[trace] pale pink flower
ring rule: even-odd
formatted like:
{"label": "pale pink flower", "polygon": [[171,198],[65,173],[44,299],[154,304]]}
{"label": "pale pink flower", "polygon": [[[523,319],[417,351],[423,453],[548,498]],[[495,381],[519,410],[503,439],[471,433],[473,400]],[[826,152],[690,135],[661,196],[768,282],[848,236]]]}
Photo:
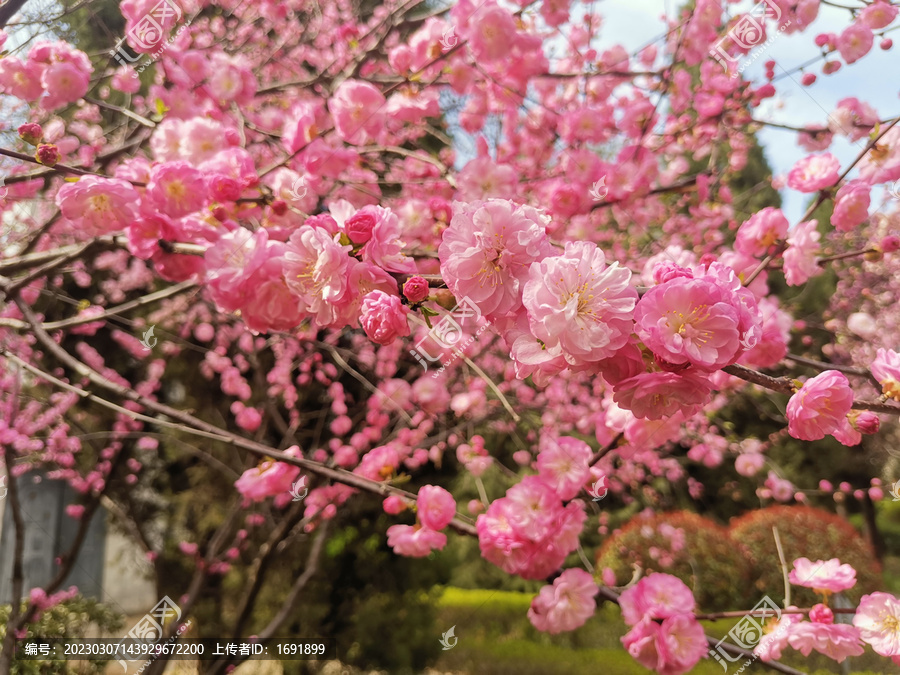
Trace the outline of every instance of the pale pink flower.
{"label": "pale pink flower", "polygon": [[597,607],[594,598],[599,590],[590,573],[580,569],[567,569],[550,585],[544,586],[532,601],[528,614],[529,619],[536,629],[553,634],[574,630],[583,625],[594,613]]}
{"label": "pale pink flower", "polygon": [[739,360],[740,363],[757,368],[769,368],[779,364],[787,353],[791,330],[793,326],[793,318],[779,307],[777,299],[773,297],[763,297],[757,302],[763,319],[761,336],[757,345],[743,354]]}
{"label": "pale pink flower", "polygon": [[453,519],[456,514],[456,502],[448,491],[438,486],[426,485],[419,489],[417,497],[417,509],[418,519],[424,527],[437,531],[447,526]]}
{"label": "pale pink flower", "polygon": [[83,176],[77,182],[64,184],[57,193],[56,202],[64,216],[92,236],[104,234],[122,229],[137,218],[137,208],[140,198],[136,190],[125,180],[88,176]]}
{"label": "pale pink flower", "polygon": [[850,411],[853,401],[853,392],[845,375],[837,371],[830,370],[822,373],[804,383],[800,390],[793,395],[787,405],[786,412],[789,422],[788,433],[795,438],[808,441],[818,440],[833,432]]}
{"label": "pale pink flower", "polygon": [[732,306],[733,295],[718,285],[706,280],[677,277],[667,282],[649,289],[636,305],[635,320],[637,334],[652,351],[666,361],[675,365],[689,363],[702,370],[713,371],[735,362],[741,348],[740,318],[738,309]]}
{"label": "pale pink flower", "polygon": [[288,242],[288,249],[285,254],[284,275],[288,287],[298,299],[301,311],[313,315],[320,326],[333,326],[338,327],[347,323],[343,315],[344,305],[351,301],[349,277],[353,260],[349,255],[350,245],[343,246],[333,240],[326,230],[304,224],[292,234]]}
{"label": "pale pink flower", "polygon": [[550,219],[532,207],[519,205],[502,199],[464,203],[454,202],[452,219],[439,248],[442,275],[448,286],[457,298],[466,298],[477,306],[487,319],[502,318],[515,312],[521,305],[522,287],[527,280],[531,263],[549,256],[553,250],[547,237],[546,227]]}
{"label": "pale pink flower", "polygon": [[793,568],[789,575],[789,580],[792,584],[805,587],[824,590],[836,593],[852,588],[856,583],[856,570],[848,564],[841,564],[837,558],[826,561],[819,560],[813,563],[808,558],[803,557],[793,561]]}
{"label": "pale pink flower", "polygon": [[175,161],[161,164],[153,167],[145,195],[151,203],[166,215],[175,218],[189,214],[202,208],[207,200],[207,185],[202,174],[187,162]]}
{"label": "pale pink flower", "polygon": [[[246,500],[257,502],[275,495],[289,493],[293,482],[300,473],[300,469],[293,465],[278,461],[266,459],[257,467],[246,470],[236,482],[235,486]],[[294,446],[284,451],[284,454],[299,458],[301,454],[298,446]]]}
{"label": "pale pink flower", "polygon": [[692,612],[695,606],[695,599],[690,589],[678,578],[668,574],[652,573],[621,594],[619,600],[623,619],[627,625],[634,626],[643,619],[664,619],[681,614]]}
{"label": "pale pink flower", "polygon": [[637,299],[637,292],[630,284],[631,272],[615,263],[606,265],[604,253],[591,242],[568,242],[562,255],[546,258],[531,265],[528,280],[523,289],[523,304],[527,310],[532,334],[550,348],[559,346],[567,361],[574,366],[610,357],[627,343],[632,331],[632,318]]}
{"label": "pale pink flower", "polygon": [[207,288],[216,303],[226,311],[236,311],[247,304],[249,295],[252,291],[247,282],[254,272],[262,266],[266,258],[268,235],[263,227],[254,232],[241,228],[223,235],[205,254]]}
{"label": "pale pink flower", "polygon": [[848,656],[857,656],[863,654],[864,650],[860,642],[860,632],[855,626],[844,624],[832,624],[805,622],[799,622],[792,625],[788,641],[791,647],[801,652],[804,656],[808,656],[813,649],[840,663],[844,661]]}
{"label": "pale pink flower", "polygon": [[426,557],[434,550],[442,550],[446,544],[447,540],[446,535],[426,528],[417,528],[407,525],[393,525],[387,529],[387,543],[393,549],[395,554],[410,557]]}
{"label": "pale pink flower", "polygon": [[623,644],[631,656],[644,667],[665,675],[679,675],[692,669],[707,652],[708,647],[702,626],[689,614],[681,614],[666,619],[660,624],[647,618],[636,625],[622,639]]}
{"label": "pale pink flower", "polygon": [[248,301],[243,304],[241,316],[251,330],[260,332],[281,331],[288,331],[299,325],[304,317],[299,308],[297,299],[288,287],[284,277],[284,254],[286,247],[282,242],[269,242],[266,260],[247,280],[249,295]]}
{"label": "pale pink flower", "polygon": [[493,198],[508,199],[513,197],[518,180],[515,168],[505,164],[498,164],[489,157],[477,157],[466,164],[456,177],[461,200],[468,201],[484,200]]}
{"label": "pale pink flower", "polygon": [[765,464],[765,457],[762,453],[756,452],[743,452],[735,460],[735,469],[741,476],[751,477],[757,474],[762,469]]}
{"label": "pale pink flower", "polygon": [[832,186],[837,182],[840,163],[836,157],[829,153],[818,155],[810,155],[798,161],[789,173],[787,183],[790,188],[806,193],[811,193]]}
{"label": "pale pink flower", "polygon": [[[783,649],[787,646],[793,626],[802,621],[802,614],[789,613],[782,613],[781,617],[774,625],[770,624],[767,626],[768,630],[753,650],[754,654],[760,657],[761,661],[767,661],[781,658]],[[791,605],[788,609],[799,609],[795,606]]]}
{"label": "pale pink flower", "polygon": [[515,43],[517,35],[514,17],[509,11],[492,2],[481,7],[476,17],[472,17],[469,23],[467,35],[469,45],[477,61],[492,62],[506,57]]}
{"label": "pale pink flower", "polygon": [[[356,223],[352,226],[354,234],[361,236],[364,229],[371,223],[371,229],[365,229],[369,236],[364,240],[365,244],[361,250],[363,261],[369,262],[389,272],[406,273],[416,273],[415,261],[402,253],[403,242],[400,238],[401,227],[398,216],[389,208],[374,205],[365,206],[357,211],[345,221],[338,221],[346,229],[349,223]],[[356,242],[351,235],[350,240],[357,244],[364,243],[362,239]],[[352,233],[348,230],[348,236]]]}
{"label": "pale pink flower", "polygon": [[335,128],[342,139],[353,145],[365,144],[378,135],[384,124],[384,107],[386,100],[380,90],[370,83],[356,80],[346,80],[337,89],[328,101],[328,107],[334,119]]}
{"label": "pale pink flower", "polygon": [[52,111],[65,105],[76,101],[86,94],[90,85],[90,70],[86,70],[74,62],[55,62],[45,68],[41,77],[41,84],[46,92],[40,103],[42,108]]}
{"label": "pale pink flower", "polygon": [[766,254],[773,245],[787,234],[790,224],[780,209],[767,207],[753,215],[739,227],[735,242],[735,249],[742,253],[752,256],[761,256]]}
{"label": "pale pink flower", "polygon": [[856,22],[847,27],[838,37],[837,46],[841,56],[847,64],[852,64],[864,56],[871,50],[874,40],[874,35],[872,29],[868,26],[861,22]]}
{"label": "pale pink flower", "polygon": [[643,419],[658,420],[669,417],[681,411],[687,418],[697,412],[709,399],[713,387],[707,378],[693,370],[681,373],[664,372],[641,373],[636,376],[620,382],[614,388],[614,399],[617,404],[634,413],[635,417]]}
{"label": "pale pink flower", "polygon": [[780,502],[790,502],[794,495],[795,489],[791,482],[785,479],[780,478],[775,472],[770,471],[764,484],[771,492],[773,499]]}
{"label": "pale pink flower", "polygon": [[868,216],[868,211],[870,204],[870,187],[860,181],[850,181],[840,188],[835,197],[835,204],[831,219],[831,223],[840,231],[849,231],[864,222]]}
{"label": "pale pink flower", "polygon": [[877,0],[861,10],[858,15],[859,22],[865,25],[872,30],[876,30],[887,27],[896,17],[900,9],[896,6],[886,0]]}
{"label": "pale pink flower", "polygon": [[409,309],[402,304],[400,297],[396,295],[391,295],[380,290],[376,290],[367,294],[362,300],[360,322],[368,337],[380,345],[390,345],[396,338],[410,335],[408,320]]}
{"label": "pale pink flower", "polygon": [[815,219],[799,224],[792,230],[787,240],[788,246],[783,256],[784,265],[783,269],[786,282],[788,286],[795,286],[803,284],[811,277],[822,273],[822,268],[818,265],[817,254],[819,250],[819,244],[820,234],[817,230],[818,223]]}
{"label": "pale pink flower", "polygon": [[0,92],[5,93],[25,101],[33,101],[39,98],[44,91],[41,83],[41,79],[44,66],[40,64],[30,60],[24,62],[10,55],[0,59]]}
{"label": "pale pink flower", "polygon": [[872,647],[878,655],[894,657],[900,655],[900,601],[893,595],[882,592],[876,592],[862,597],[853,620],[853,625],[859,630],[861,639]]}
{"label": "pale pink flower", "polygon": [[552,438],[544,435],[541,440],[541,449],[538,455],[537,462],[538,472],[556,491],[558,496],[565,501],[572,499],[576,496],[590,478],[589,461],[593,454],[589,446],[584,442],[576,438],[568,437]]}
{"label": "pale pink flower", "polygon": [[881,348],[877,350],[876,357],[871,366],[871,371],[873,375],[883,387],[883,393],[890,398],[900,401],[900,353],[894,350]]}

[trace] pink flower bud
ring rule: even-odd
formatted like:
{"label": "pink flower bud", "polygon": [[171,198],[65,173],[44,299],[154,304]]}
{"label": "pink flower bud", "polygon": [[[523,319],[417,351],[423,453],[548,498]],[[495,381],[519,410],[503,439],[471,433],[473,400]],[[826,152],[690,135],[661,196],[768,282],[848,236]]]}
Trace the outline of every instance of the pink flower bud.
{"label": "pink flower bud", "polygon": [[412,303],[417,303],[427,299],[429,292],[429,285],[426,279],[420,276],[414,276],[405,282],[403,289],[404,296]]}
{"label": "pink flower bud", "polygon": [[882,239],[879,246],[884,253],[889,253],[900,250],[900,237],[893,235],[888,235]]}
{"label": "pink flower bud", "polygon": [[806,73],[801,77],[801,82],[803,86],[809,86],[816,82],[817,77],[814,73]]}
{"label": "pink flower bud", "polygon": [[183,554],[191,556],[196,555],[198,548],[197,543],[181,542],[178,546],[179,549]]}
{"label": "pink flower bud", "polygon": [[832,74],[836,72],[840,69],[842,65],[840,61],[831,61],[825,63],[823,67],[823,73],[827,75]]}
{"label": "pink flower bud", "polygon": [[398,337],[408,336],[410,332],[407,320],[408,309],[402,305],[398,296],[390,295],[378,289],[369,293],[364,297],[361,307],[360,323],[368,337],[378,344],[388,345]]}
{"label": "pink flower bud", "polygon": [[434,219],[446,223],[450,221],[452,214],[451,205],[444,199],[438,197],[434,197],[429,200],[429,208]]}
{"label": "pink flower bud", "polygon": [[383,500],[383,508],[385,512],[390,515],[396,515],[406,510],[407,504],[404,499],[396,495],[392,495]]}
{"label": "pink flower bud", "polygon": [[878,415],[870,411],[863,411],[855,418],[857,419],[851,421],[853,427],[862,434],[870,435],[878,432],[880,427],[880,419]]}
{"label": "pink flower bud", "polygon": [[880,501],[884,496],[884,491],[879,487],[871,487],[868,491],[869,498],[874,502]]}
{"label": "pink flower bud", "polygon": [[43,131],[39,123],[27,123],[20,126],[18,129],[19,136],[27,143],[33,145],[37,145],[43,136]]}
{"label": "pink flower bud", "polygon": [[375,216],[367,213],[357,213],[346,221],[344,228],[347,235],[353,244],[363,244],[367,242],[371,239],[373,230],[376,224]]}
{"label": "pink flower bud", "polygon": [[814,623],[832,624],[834,621],[834,613],[826,605],[819,603],[811,608],[809,615],[810,621]]}
{"label": "pink flower bud", "polygon": [[830,492],[833,491],[833,485],[829,481],[825,480],[820,480],[819,485],[819,489],[826,492]]}
{"label": "pink flower bud", "polygon": [[287,211],[288,207],[287,203],[283,200],[274,200],[271,205],[272,210],[275,215],[280,216],[284,215]]}
{"label": "pink flower bud", "polygon": [[58,162],[60,158],[60,153],[57,147],[51,144],[40,144],[35,154],[35,158],[39,163],[49,167],[55,166]]}
{"label": "pink flower bud", "polygon": [[890,50],[893,44],[892,40],[889,38],[885,38],[878,44],[882,50]]}
{"label": "pink flower bud", "polygon": [[419,490],[417,498],[417,511],[419,520],[424,527],[437,531],[447,526],[453,519],[456,513],[456,502],[448,491],[438,486],[426,485]]}

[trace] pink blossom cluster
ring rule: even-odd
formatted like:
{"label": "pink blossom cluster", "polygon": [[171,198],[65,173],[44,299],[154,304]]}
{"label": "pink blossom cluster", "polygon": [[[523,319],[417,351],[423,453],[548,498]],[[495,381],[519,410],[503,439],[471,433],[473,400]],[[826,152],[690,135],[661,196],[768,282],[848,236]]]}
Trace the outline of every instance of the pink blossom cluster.
{"label": "pink blossom cluster", "polygon": [[418,493],[416,507],[419,522],[416,526],[402,525],[394,525],[387,529],[388,544],[396,554],[411,557],[423,557],[429,555],[432,550],[441,550],[446,545],[447,537],[439,531],[448,526],[456,514],[456,503],[450,493],[443,488],[429,485],[421,488]]}

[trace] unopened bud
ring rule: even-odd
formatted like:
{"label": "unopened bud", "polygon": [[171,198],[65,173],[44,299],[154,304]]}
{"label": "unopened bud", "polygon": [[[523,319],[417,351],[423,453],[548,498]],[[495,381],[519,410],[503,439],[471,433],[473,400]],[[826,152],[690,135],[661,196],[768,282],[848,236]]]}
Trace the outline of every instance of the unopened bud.
{"label": "unopened bud", "polygon": [[37,148],[35,155],[35,158],[39,163],[49,167],[55,166],[58,162],[60,158],[60,153],[56,145],[48,144],[40,144]]}

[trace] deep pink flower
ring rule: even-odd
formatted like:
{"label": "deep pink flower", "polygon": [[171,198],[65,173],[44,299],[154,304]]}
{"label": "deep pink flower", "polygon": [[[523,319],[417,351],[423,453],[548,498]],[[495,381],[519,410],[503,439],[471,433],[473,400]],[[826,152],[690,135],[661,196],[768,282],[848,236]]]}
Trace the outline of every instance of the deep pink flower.
{"label": "deep pink flower", "polygon": [[745,222],[741,226],[738,231],[735,243],[735,249],[746,255],[755,256],[761,256],[766,254],[772,245],[786,236],[790,224],[780,209],[767,207],[753,215]]}
{"label": "deep pink flower", "polygon": [[413,276],[406,281],[403,286],[403,294],[410,303],[418,303],[423,301],[429,296],[429,284],[427,280],[420,276]]}
{"label": "deep pink flower", "polygon": [[862,596],[852,623],[859,631],[861,639],[872,647],[878,655],[894,657],[900,655],[900,601],[893,595],[882,592],[877,592]]}
{"label": "deep pink flower", "polygon": [[200,172],[187,162],[176,161],[156,165],[151,171],[150,181],[147,186],[146,196],[150,202],[166,215],[175,218],[192,213],[202,208],[206,204],[208,191],[206,181]]}
{"label": "deep pink flower", "polygon": [[[398,216],[391,209],[373,205],[363,207],[351,215],[346,210],[348,204],[344,202],[345,214],[337,213],[340,217],[338,221],[345,229],[348,223],[355,220],[354,228],[358,237],[365,237],[364,232],[371,232],[361,250],[362,260],[375,265],[389,272],[412,273],[416,271],[415,262],[402,253],[403,243],[400,238],[400,222]],[[372,222],[372,229],[368,229],[368,224]],[[333,212],[339,212],[337,208],[333,207]]]}
{"label": "deep pink flower", "polygon": [[26,123],[20,126],[19,126],[17,131],[20,137],[27,143],[33,145],[37,145],[43,137],[43,131],[41,125],[36,123]]}
{"label": "deep pink flower", "polygon": [[663,675],[679,675],[692,669],[707,652],[708,647],[702,626],[690,614],[682,614],[666,619],[660,624],[647,618],[636,625],[621,640],[631,656],[643,666]]}
{"label": "deep pink flower", "polygon": [[527,280],[531,263],[549,256],[553,250],[547,237],[546,227],[550,219],[530,206],[517,205],[510,201],[494,199],[464,203],[454,202],[452,219],[439,248],[442,276],[457,299],[466,298],[477,306],[485,317],[491,320],[513,314],[521,305],[522,287]]}
{"label": "deep pink flower", "polygon": [[656,420],[670,417],[681,410],[687,418],[697,412],[708,400],[713,387],[707,378],[693,370],[684,373],[664,372],[642,373],[636,376],[620,382],[615,387],[614,401],[622,407],[630,411],[638,418]]}
{"label": "deep pink flower", "polygon": [[263,333],[273,331],[288,331],[298,326],[304,318],[296,297],[287,286],[284,276],[284,254],[286,247],[282,242],[269,242],[265,262],[248,277],[246,284],[248,292],[248,301],[243,304],[241,316],[251,330]]}
{"label": "deep pink flower", "polygon": [[881,348],[876,351],[876,358],[871,365],[871,371],[873,375],[883,387],[883,393],[890,398],[900,401],[900,353],[894,350]]}
{"label": "deep pink flower", "polygon": [[811,608],[809,614],[809,621],[816,623],[824,623],[829,624],[834,623],[834,614],[830,608],[826,605],[821,603],[818,603]]}
{"label": "deep pink flower", "polygon": [[580,569],[567,569],[550,585],[544,586],[532,601],[528,614],[529,619],[536,629],[553,634],[574,630],[582,625],[594,614],[596,607],[594,597],[599,590],[590,573]]}
{"label": "deep pink flower", "polygon": [[593,453],[586,443],[578,439],[570,437],[552,438],[544,435],[541,440],[541,447],[537,460],[539,475],[556,490],[558,496],[563,500],[573,499],[590,479],[589,461]]}
{"label": "deep pink flower", "polygon": [[384,126],[384,108],[386,100],[380,90],[370,83],[356,80],[346,80],[337,89],[328,101],[328,107],[333,117],[337,133],[348,143],[355,145],[367,143],[379,133]]}
{"label": "deep pink flower", "polygon": [[886,0],[877,0],[861,10],[858,16],[858,20],[872,30],[876,30],[887,27],[896,17],[900,9]]}
{"label": "deep pink flower", "polygon": [[864,650],[860,642],[860,632],[855,626],[844,624],[834,624],[802,622],[792,625],[788,641],[791,647],[801,652],[804,656],[808,656],[813,649],[840,663],[844,661],[848,656],[857,656],[863,654]]}
{"label": "deep pink flower", "polygon": [[791,231],[787,239],[788,247],[783,256],[784,265],[783,269],[787,285],[796,286],[805,283],[808,279],[821,273],[823,269],[818,265],[817,256],[819,245],[820,234],[817,230],[817,220],[811,220],[799,224]]}
{"label": "deep pink flower", "polygon": [[874,42],[874,35],[872,29],[864,23],[860,21],[852,24],[843,31],[838,38],[837,46],[841,56],[847,64],[852,64],[867,54],[871,49]]}
{"label": "deep pink flower", "polygon": [[826,561],[819,560],[814,563],[805,557],[794,560],[792,569],[789,575],[789,581],[795,585],[816,589],[820,589],[836,593],[852,588],[856,583],[856,572],[853,567],[848,564],[841,564],[837,558]]}
{"label": "deep pink flower", "polygon": [[668,574],[653,573],[641,579],[636,585],[623,592],[619,599],[623,619],[627,625],[634,626],[643,619],[664,619],[681,614],[692,612],[695,606],[695,599],[690,589],[678,578]]}
{"label": "deep pink flower", "polygon": [[92,236],[104,234],[122,229],[131,224],[137,217],[137,208],[140,198],[136,190],[124,180],[104,178],[93,176],[83,176],[77,182],[64,184],[57,193],[56,202],[65,217]]}
{"label": "deep pink flower", "polygon": [[344,229],[350,241],[356,244],[363,244],[367,242],[371,239],[376,220],[373,215],[368,213],[358,212],[349,218],[344,224]]}
{"label": "deep pink flower", "polygon": [[787,183],[790,188],[806,193],[811,193],[833,185],[837,182],[840,163],[832,154],[827,153],[820,155],[810,155],[798,161],[789,173]]}
{"label": "deep pink flower", "polygon": [[[261,501],[271,496],[289,493],[293,482],[300,473],[300,469],[293,465],[278,461],[266,459],[257,467],[246,470],[236,482],[235,486],[245,499],[256,502]],[[300,458],[301,454],[298,446],[293,446],[283,452],[287,455]]]}
{"label": "deep pink flower", "polygon": [[574,366],[610,357],[627,343],[632,331],[632,318],[637,299],[637,292],[630,284],[631,272],[615,263],[607,265],[602,251],[590,242],[568,242],[562,255],[545,258],[532,264],[529,271],[529,279],[523,288],[523,303],[528,312],[531,333],[549,348],[559,346],[567,361]]}
{"label": "deep pink flower", "polygon": [[735,361],[741,348],[738,311],[731,303],[732,295],[716,284],[706,280],[679,277],[649,289],[637,304],[635,318],[637,334],[654,353],[672,364],[689,363],[702,370],[715,371]]}
{"label": "deep pink flower", "polygon": [[350,291],[349,273],[355,262],[349,255],[350,245],[339,245],[325,229],[303,225],[292,234],[288,242],[288,249],[285,254],[284,277],[288,287],[298,300],[301,311],[312,315],[320,326],[346,326],[345,306],[353,300]]}
{"label": "deep pink flower", "polygon": [[418,490],[417,501],[417,510],[418,518],[423,526],[432,530],[438,531],[450,524],[456,514],[456,502],[448,491],[438,486],[426,485]]}
{"label": "deep pink flower", "polygon": [[367,294],[362,301],[360,323],[368,336],[375,342],[382,345],[391,344],[396,338],[408,336],[410,332],[407,317],[409,310],[403,306],[399,297],[379,290],[375,290]]}
{"label": "deep pink flower", "polygon": [[38,145],[35,154],[35,158],[39,163],[49,167],[53,167],[59,162],[61,155],[57,145],[43,143]]}
{"label": "deep pink flower", "polygon": [[446,544],[447,540],[446,535],[426,528],[417,528],[407,525],[393,525],[387,529],[387,543],[393,549],[395,554],[410,557],[426,557],[434,550],[442,550]]}
{"label": "deep pink flower", "polygon": [[833,432],[850,411],[853,401],[853,392],[845,375],[837,371],[830,370],[822,373],[806,382],[797,393],[792,396],[787,405],[786,412],[789,422],[788,433],[795,438],[808,441],[818,440]]}

